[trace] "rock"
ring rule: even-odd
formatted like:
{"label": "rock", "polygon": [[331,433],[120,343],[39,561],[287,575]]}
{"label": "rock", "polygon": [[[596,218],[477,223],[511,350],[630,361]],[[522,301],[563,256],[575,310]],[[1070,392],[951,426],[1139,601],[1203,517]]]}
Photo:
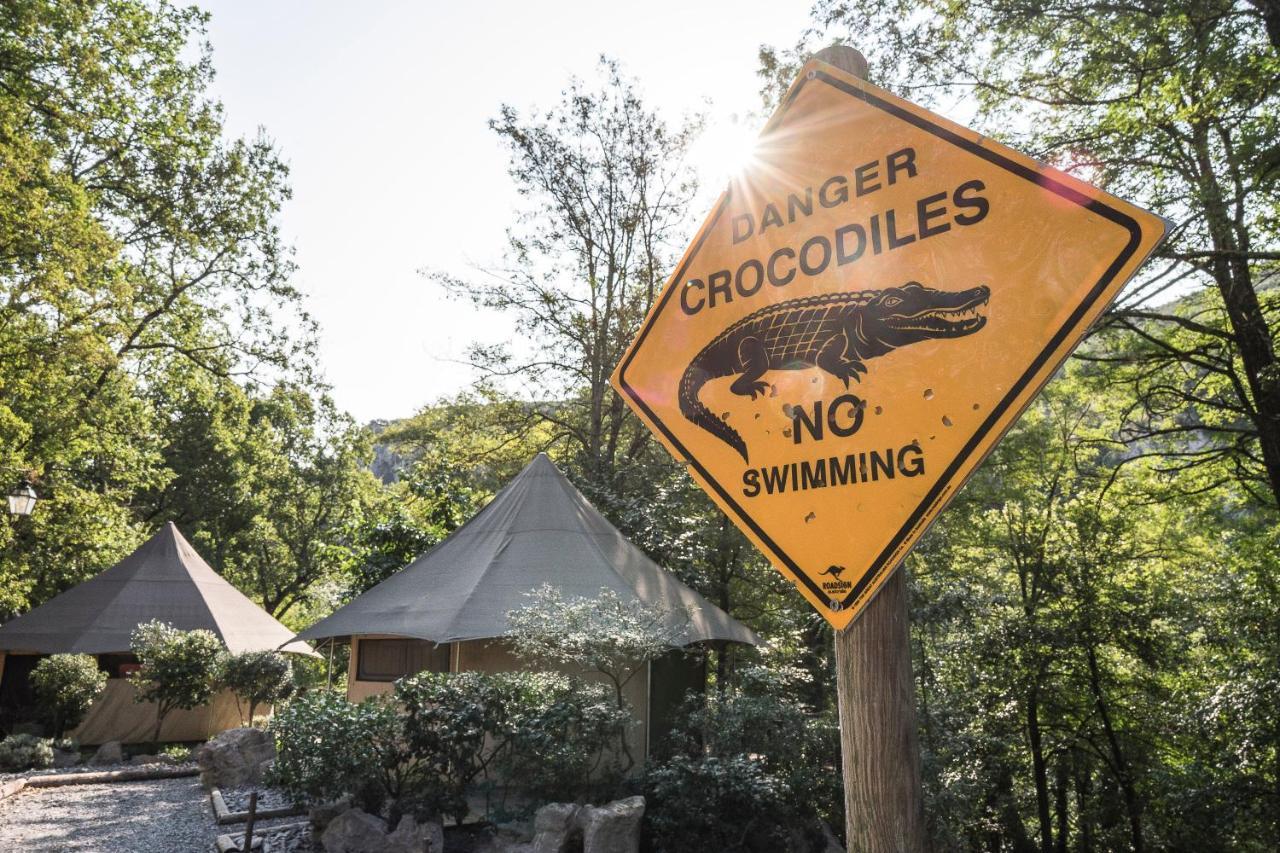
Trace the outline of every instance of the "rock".
{"label": "rock", "polygon": [[561,853],[571,836],[577,833],[575,818],[582,807],[575,804],[552,803],[538,809],[534,823],[534,838],[528,849],[530,853]]}
{"label": "rock", "polygon": [[338,815],[331,820],[321,836],[321,842],[325,853],[381,853],[385,848],[387,837],[385,824],[381,819],[369,814],[358,808],[352,808]]}
{"label": "rock", "polygon": [[641,796],[634,796],[598,807],[584,806],[577,815],[576,822],[583,832],[584,853],[638,853],[640,841],[640,827],[645,808],[645,799]]}
{"label": "rock", "polygon": [[388,835],[382,849],[390,853],[443,853],[444,845],[443,828],[441,824],[433,822],[418,824],[412,816],[404,815],[397,826],[396,830]]}
{"label": "rock", "polygon": [[69,750],[53,749],[53,767],[58,768],[65,768],[78,765],[81,761],[81,757],[79,752],[75,750]]}
{"label": "rock", "polygon": [[388,833],[384,821],[357,808],[351,808],[332,818],[321,836],[321,842],[325,853],[443,853],[444,847],[443,826],[432,822],[420,824],[410,815],[403,816],[393,832]]}
{"label": "rock", "polygon": [[271,738],[262,730],[251,728],[236,728],[220,733],[196,750],[195,759],[200,769],[200,779],[205,788],[236,788],[260,783],[266,770],[274,760],[275,748]]}
{"label": "rock", "polygon": [[132,757],[129,762],[132,765],[141,765],[161,763],[166,760],[161,756],[150,754],[140,754]]}
{"label": "rock", "polygon": [[111,741],[101,745],[89,761],[91,765],[99,766],[123,763],[124,759],[122,747],[120,741]]}
{"label": "rock", "polygon": [[314,829],[322,832],[334,818],[351,808],[351,796],[345,796],[340,799],[311,806],[309,810],[308,817]]}

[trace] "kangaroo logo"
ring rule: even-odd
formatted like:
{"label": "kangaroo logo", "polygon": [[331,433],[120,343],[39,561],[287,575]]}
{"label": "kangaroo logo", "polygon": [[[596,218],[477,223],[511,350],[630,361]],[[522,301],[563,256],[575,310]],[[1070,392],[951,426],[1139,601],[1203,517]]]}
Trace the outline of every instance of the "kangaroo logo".
{"label": "kangaroo logo", "polygon": [[985,284],[960,292],[939,291],[911,281],[898,288],[814,296],[784,301],[752,313],[723,331],[698,353],[682,376],[677,397],[682,415],[732,447],[749,463],[748,448],[739,433],[719,418],[698,398],[698,391],[710,380],[736,375],[730,389],[734,394],[755,399],[770,386],[761,378],[770,370],[795,370],[816,367],[841,380],[847,389],[851,378],[858,381],[868,370],[864,362],[904,346],[924,340],[964,337],[982,329],[987,319],[979,310],[989,302],[990,290]]}
{"label": "kangaroo logo", "polygon": [[832,565],[827,569],[819,574],[822,576],[831,576],[840,581],[841,575],[847,570],[842,566]]}

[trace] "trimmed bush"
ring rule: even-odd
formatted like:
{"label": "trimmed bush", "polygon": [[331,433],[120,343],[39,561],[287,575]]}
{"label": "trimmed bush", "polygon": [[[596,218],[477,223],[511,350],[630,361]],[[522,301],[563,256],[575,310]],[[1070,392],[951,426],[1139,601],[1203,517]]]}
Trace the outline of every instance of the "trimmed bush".
{"label": "trimmed bush", "polygon": [[0,744],[0,771],[9,772],[18,772],[33,769],[42,769],[52,766],[54,757],[51,740],[27,734],[18,734],[6,737]]}
{"label": "trimmed bush", "polygon": [[378,815],[386,801],[403,799],[407,783],[421,775],[411,755],[406,750],[402,715],[388,697],[372,697],[356,705],[337,693],[315,692],[297,698],[273,717],[268,730],[276,740],[277,752],[270,780],[302,804],[315,804],[351,795],[365,811]]}
{"label": "trimmed bush", "polygon": [[157,718],[153,742],[158,742],[163,721],[173,709],[191,709],[209,701],[213,694],[225,649],[219,639],[211,632],[203,629],[182,631],[158,620],[136,626],[131,638],[132,650],[141,663],[141,669],[130,677],[137,690],[136,702],[156,702]]}
{"label": "trimmed bush", "polygon": [[255,708],[259,705],[273,705],[287,699],[293,692],[293,668],[286,654],[270,650],[245,652],[229,655],[223,660],[218,683],[235,694],[242,721],[245,721],[241,700],[248,705],[247,725],[253,725]]}
{"label": "trimmed bush", "polygon": [[30,678],[37,699],[49,723],[53,736],[60,739],[66,731],[78,725],[94,702],[105,688],[108,676],[99,670],[95,657],[87,654],[55,654],[40,661],[32,671]]}

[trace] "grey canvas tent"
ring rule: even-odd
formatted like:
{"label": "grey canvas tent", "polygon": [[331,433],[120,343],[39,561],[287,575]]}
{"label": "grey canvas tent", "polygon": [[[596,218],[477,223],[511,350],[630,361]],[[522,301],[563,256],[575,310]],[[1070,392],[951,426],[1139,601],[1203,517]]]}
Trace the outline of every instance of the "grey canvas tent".
{"label": "grey canvas tent", "polygon": [[546,583],[558,589],[566,597],[595,597],[602,588],[668,611],[687,613],[685,645],[709,640],[756,644],[756,634],[658,566],[608,522],[563,475],[545,454],[540,454],[479,513],[447,539],[386,580],[298,635],[299,639],[312,640],[380,633],[445,643],[503,636],[507,631],[507,613],[528,603],[527,594]]}
{"label": "grey canvas tent", "polygon": [[[507,613],[527,604],[529,592],[548,584],[567,597],[596,597],[605,588],[628,600],[659,607],[684,626],[683,644],[758,643],[755,633],[657,565],[607,521],[564,476],[545,454],[540,454],[467,523],[403,569],[298,635],[302,640],[352,641],[347,694],[353,701],[388,689],[396,677],[425,669],[445,671],[517,669],[523,665],[500,640],[508,631]],[[702,681],[701,663],[693,658],[673,654],[629,685],[631,704],[646,718],[665,709]],[[636,744],[643,755],[648,739]]]}
{"label": "grey canvas tent", "polygon": [[[314,654],[306,644],[292,640],[292,633],[209,567],[173,524],[169,522],[144,544],[113,567],[0,626],[0,679],[7,672],[10,692],[40,656],[58,653],[85,653],[95,655],[111,677],[107,689],[75,734],[83,742],[144,739],[154,721],[154,710],[132,702],[132,687],[121,677],[131,669],[130,636],[137,624],[157,619],[184,630],[203,628],[215,633],[232,652],[281,648],[295,653]],[[167,717],[162,738],[177,740],[197,739],[240,722],[232,700],[222,696],[207,707]]]}

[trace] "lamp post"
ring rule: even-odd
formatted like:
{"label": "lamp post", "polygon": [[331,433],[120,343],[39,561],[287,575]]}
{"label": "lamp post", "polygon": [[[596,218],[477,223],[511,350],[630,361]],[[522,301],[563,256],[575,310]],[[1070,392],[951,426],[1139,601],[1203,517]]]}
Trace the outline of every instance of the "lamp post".
{"label": "lamp post", "polygon": [[30,516],[38,499],[38,495],[28,480],[24,479],[11,490],[8,496],[8,507],[11,515],[20,516]]}

